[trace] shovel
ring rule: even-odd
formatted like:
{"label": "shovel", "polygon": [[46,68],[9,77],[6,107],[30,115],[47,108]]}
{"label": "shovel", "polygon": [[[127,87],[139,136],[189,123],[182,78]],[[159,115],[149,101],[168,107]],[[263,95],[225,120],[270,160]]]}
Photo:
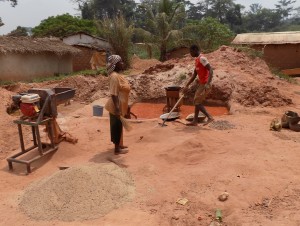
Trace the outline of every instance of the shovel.
{"label": "shovel", "polygon": [[182,95],[179,100],[178,100],[174,106],[168,114],[168,116],[164,119],[162,125],[161,123],[162,128],[164,126],[166,126],[165,123],[169,118],[172,113],[176,108],[184,97],[184,95]]}

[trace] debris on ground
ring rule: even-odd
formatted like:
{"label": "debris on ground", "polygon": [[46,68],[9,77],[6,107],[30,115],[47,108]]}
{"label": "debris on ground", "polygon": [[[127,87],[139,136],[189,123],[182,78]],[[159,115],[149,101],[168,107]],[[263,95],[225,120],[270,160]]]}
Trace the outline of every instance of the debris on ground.
{"label": "debris on ground", "polygon": [[25,191],[21,198],[19,206],[26,215],[32,219],[37,220],[45,220],[78,221],[94,219],[98,218],[123,205],[124,203],[132,200],[135,193],[135,188],[134,183],[130,175],[124,170],[114,164],[108,163],[106,164],[95,164],[73,167],[58,172],[49,177],[33,183]]}
{"label": "debris on ground", "polygon": [[282,128],[281,120],[277,118],[276,118],[272,120],[270,124],[270,130],[275,131],[280,131]]}
{"label": "debris on ground", "polygon": [[188,199],[184,198],[180,198],[176,201],[176,203],[181,205],[185,205],[190,201]]}
{"label": "debris on ground", "polygon": [[228,130],[236,128],[234,127],[236,126],[228,121],[224,120],[217,120],[212,122],[211,122],[209,126],[211,128],[219,130]]}
{"label": "debris on ground", "polygon": [[219,200],[220,201],[225,202],[228,198],[229,197],[229,193],[225,192],[224,191],[221,195],[220,194],[218,198]]}
{"label": "debris on ground", "polygon": [[216,211],[216,220],[220,222],[222,222],[222,210],[218,209]]}

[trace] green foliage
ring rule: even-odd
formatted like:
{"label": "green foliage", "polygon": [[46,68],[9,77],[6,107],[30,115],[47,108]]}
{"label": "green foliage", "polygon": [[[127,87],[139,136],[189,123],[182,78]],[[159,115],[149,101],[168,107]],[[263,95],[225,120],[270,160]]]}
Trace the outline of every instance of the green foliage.
{"label": "green foliage", "polygon": [[[0,0],[0,1],[4,2],[2,1],[9,1],[10,2],[12,7],[15,7],[17,4],[17,0]],[[0,16],[0,27],[4,25],[4,22],[3,24],[2,20]]]}
{"label": "green foliage", "polygon": [[157,7],[157,10],[154,10],[148,7],[147,14],[148,18],[147,22],[147,26],[145,29],[153,34],[155,40],[160,47],[160,60],[165,62],[166,58],[168,44],[173,40],[180,39],[181,34],[179,30],[183,27],[182,21],[184,21],[185,15],[185,11],[183,3],[178,3],[174,0],[160,0]]}
{"label": "green foliage", "polygon": [[17,82],[11,81],[1,81],[0,79],[0,87],[5,86],[13,85]]}
{"label": "green foliage", "polygon": [[295,84],[298,82],[295,79],[285,74],[278,69],[273,67],[269,65],[269,67],[273,75],[274,75],[291,83]]}
{"label": "green foliage", "polygon": [[181,82],[185,80],[186,80],[187,76],[185,75],[187,74],[181,73],[178,78],[178,81]]}
{"label": "green foliage", "polygon": [[30,82],[38,83],[48,81],[59,81],[71,76],[81,75],[86,76],[97,76],[101,75],[103,76],[107,76],[107,73],[106,68],[101,68],[97,70],[86,70],[75,72],[70,73],[66,74],[59,74],[54,76],[46,77],[42,77],[33,79]]}
{"label": "green foliage", "polygon": [[250,11],[247,12],[245,17],[244,18],[244,26],[247,31],[254,31],[256,32],[269,31],[275,28],[276,27],[281,25],[281,15],[278,11],[270,9],[264,8],[259,4],[253,4],[251,5],[250,6]]}
{"label": "green foliage", "polygon": [[77,17],[69,15],[70,14],[65,14],[54,17],[50,17],[44,20],[36,27],[31,31],[33,31],[33,35],[37,37],[47,37],[51,36],[58,37],[63,37],[67,35],[73,34],[77,32],[85,32],[92,35],[96,35],[97,33],[97,28],[94,22],[93,21],[81,19]]}
{"label": "green foliage", "polygon": [[[137,55],[139,58],[143,59],[147,59],[152,58],[159,59],[160,53],[159,49],[157,45],[147,44],[144,45],[132,44],[129,51],[131,56],[133,55]],[[149,52],[148,45],[151,49],[151,54],[149,54]]]}
{"label": "green foliage", "polygon": [[28,36],[27,29],[24,27],[18,26],[15,30],[11,31],[7,36],[19,37],[24,36]]}
{"label": "green foliage", "polygon": [[97,19],[102,20],[108,18],[112,19],[113,18],[117,16],[121,13],[126,19],[130,19],[134,17],[134,13],[136,6],[136,4],[134,0],[73,0],[78,3],[81,14],[83,19]]}
{"label": "green foliage", "polygon": [[133,33],[134,30],[133,25],[127,23],[124,17],[122,16],[118,16],[112,19],[105,19],[99,23],[99,29],[101,29],[105,37],[109,41],[113,48],[116,53],[116,54],[120,55],[126,67],[126,68],[130,66],[130,61],[129,52],[130,44]]}
{"label": "green foliage", "polygon": [[135,43],[146,43],[153,42],[154,40],[154,39],[151,33],[150,32],[145,30],[141,28],[134,28],[133,32],[132,41]]}
{"label": "green foliage", "polygon": [[280,0],[277,2],[279,3],[275,5],[278,13],[280,14],[282,19],[288,18],[292,13],[292,12],[294,9],[294,7],[292,5],[297,1],[295,0]]}
{"label": "green foliage", "polygon": [[193,43],[196,43],[201,46],[201,49],[208,51],[214,50],[218,48],[222,45],[228,45],[232,39],[234,35],[227,25],[221,24],[217,19],[211,18],[206,18],[200,21],[190,21],[186,27],[182,29],[184,38],[183,44],[187,46]]}
{"label": "green foliage", "polygon": [[255,59],[256,57],[261,58],[263,58],[263,52],[261,51],[256,50],[248,46],[241,46],[238,45],[234,46],[236,50],[246,53],[250,58]]}

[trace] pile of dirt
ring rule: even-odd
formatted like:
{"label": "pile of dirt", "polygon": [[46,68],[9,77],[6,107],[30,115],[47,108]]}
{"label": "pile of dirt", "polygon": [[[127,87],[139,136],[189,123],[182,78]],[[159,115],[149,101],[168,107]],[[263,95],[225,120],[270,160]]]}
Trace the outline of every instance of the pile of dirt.
{"label": "pile of dirt", "polygon": [[[19,83],[12,85],[6,86],[5,89],[15,93],[19,93],[26,92],[32,88],[45,88],[66,87],[70,87],[76,89],[74,101],[75,100],[82,102],[91,102],[99,98],[107,96],[108,88],[108,78],[104,76],[87,76],[79,75],[77,76],[71,76],[59,81],[49,81],[38,83]],[[97,93],[96,97],[94,95]]]}
{"label": "pile of dirt", "polygon": [[11,104],[11,97],[13,93],[7,90],[0,87],[0,97],[1,101],[0,108],[0,138],[1,136],[0,143],[0,159],[1,159],[5,158],[7,154],[18,147],[18,143],[16,141],[16,137],[11,135],[13,134],[17,134],[17,127],[13,122],[13,117],[6,113],[7,109]]}
{"label": "pile of dirt", "polygon": [[174,64],[164,63],[158,63],[160,64],[156,64],[156,65],[149,68],[144,71],[143,74],[150,74],[150,75],[162,72],[168,71],[174,68]]}
{"label": "pile of dirt", "polygon": [[94,101],[95,100],[100,98],[105,97],[108,95],[108,87],[109,85],[108,78],[104,76],[99,76],[95,77],[91,76],[85,76],[79,75],[81,76],[73,76],[66,79],[62,81],[57,84],[58,87],[71,87],[76,89],[75,97],[74,100],[81,101],[89,103]]}
{"label": "pile of dirt", "polygon": [[214,121],[211,123],[210,123],[209,127],[214,129],[221,130],[228,130],[236,128],[234,127],[236,126],[228,121],[224,120],[217,120],[219,121]]}
{"label": "pile of dirt", "polygon": [[131,68],[135,70],[142,71],[146,70],[145,69],[153,66],[160,63],[161,62],[155,59],[141,59],[137,56],[135,54],[131,60]]}
{"label": "pile of dirt", "polygon": [[45,220],[78,221],[98,218],[121,206],[125,203],[133,199],[135,192],[134,182],[128,173],[114,164],[110,163],[108,164],[93,164],[82,166],[73,167],[66,170],[60,171],[49,177],[33,183],[30,187],[27,188],[21,198],[20,207],[23,212],[31,218],[37,220]]}
{"label": "pile of dirt", "polygon": [[[281,79],[274,76],[270,71],[268,66],[263,59],[257,57],[253,58],[244,53],[230,47],[223,46],[218,50],[206,55],[214,70],[214,74],[212,90],[208,98],[211,101],[218,103],[224,103],[230,106],[234,103],[248,107],[254,106],[277,107],[292,104],[292,100],[283,94],[280,90],[286,90],[291,84]],[[134,101],[160,99],[165,97],[164,87],[168,85],[176,85],[183,86],[192,74],[194,67],[194,58],[187,56],[184,58],[171,60],[166,63],[157,65],[148,69],[142,74],[129,79],[132,86],[132,97]],[[187,95],[186,103],[193,103],[193,94],[196,88],[196,82],[191,88]],[[170,65],[170,67],[164,67],[161,65]],[[165,70],[158,71],[161,67]]]}

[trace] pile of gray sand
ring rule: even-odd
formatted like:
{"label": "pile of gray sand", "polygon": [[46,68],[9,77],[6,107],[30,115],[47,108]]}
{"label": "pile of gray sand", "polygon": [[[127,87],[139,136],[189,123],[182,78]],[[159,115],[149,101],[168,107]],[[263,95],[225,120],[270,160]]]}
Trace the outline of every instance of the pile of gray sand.
{"label": "pile of gray sand", "polygon": [[93,164],[69,168],[69,169],[58,172],[49,177],[33,183],[27,188],[21,198],[20,207],[23,212],[32,219],[50,221],[50,220],[73,221],[78,221],[95,219],[100,217],[119,207],[126,202],[130,201],[134,198],[135,190],[134,182],[128,173],[124,169],[120,168],[114,164],[109,163],[107,164]]}

